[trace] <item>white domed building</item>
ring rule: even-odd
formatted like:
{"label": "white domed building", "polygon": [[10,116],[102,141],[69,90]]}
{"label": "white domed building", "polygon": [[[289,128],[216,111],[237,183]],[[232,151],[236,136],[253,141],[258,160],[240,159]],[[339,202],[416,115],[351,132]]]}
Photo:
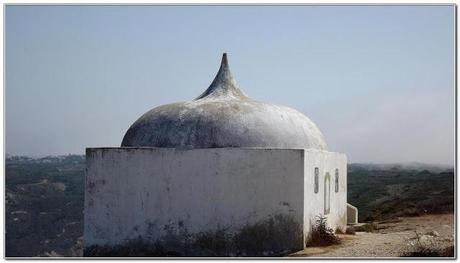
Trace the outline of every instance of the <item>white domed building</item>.
{"label": "white domed building", "polygon": [[324,137],[318,127],[306,116],[291,108],[257,101],[250,98],[239,88],[229,69],[225,53],[219,71],[208,89],[195,100],[158,106],[141,116],[127,131],[119,148],[86,148],[87,166],[85,201],[85,223],[84,235],[86,255],[107,255],[127,246],[138,246],[138,242],[153,249],[145,255],[211,256],[268,256],[279,255],[304,248],[310,232],[317,216],[325,216],[330,228],[345,230],[348,210],[348,223],[356,223],[357,211],[347,203],[347,163],[345,154],[328,152]]}

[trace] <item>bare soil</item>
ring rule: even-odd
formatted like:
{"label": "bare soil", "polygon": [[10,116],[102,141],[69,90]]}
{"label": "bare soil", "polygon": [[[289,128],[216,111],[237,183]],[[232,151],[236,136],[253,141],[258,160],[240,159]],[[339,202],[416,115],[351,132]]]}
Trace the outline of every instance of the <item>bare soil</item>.
{"label": "bare soil", "polygon": [[454,223],[455,219],[453,214],[443,214],[441,215],[428,215],[417,217],[407,217],[384,221],[376,222],[376,228],[375,232],[358,232],[354,235],[338,235],[342,240],[342,244],[326,247],[309,247],[288,256],[292,257],[389,257],[399,257],[405,252],[409,251],[414,248],[415,239],[417,232],[422,238],[423,242],[435,246],[444,248],[454,245]]}

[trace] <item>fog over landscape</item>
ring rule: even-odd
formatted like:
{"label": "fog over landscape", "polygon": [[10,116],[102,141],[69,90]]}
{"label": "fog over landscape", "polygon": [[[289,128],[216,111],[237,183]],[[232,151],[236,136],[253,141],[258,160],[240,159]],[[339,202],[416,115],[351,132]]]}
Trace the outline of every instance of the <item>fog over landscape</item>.
{"label": "fog over landscape", "polygon": [[13,155],[42,156],[50,155],[83,154],[86,147],[119,146],[124,134],[131,124],[147,110],[163,104],[194,99],[208,87],[217,70],[222,52],[228,52],[231,69],[243,90],[254,99],[293,107],[312,119],[324,134],[330,151],[347,153],[349,163],[387,163],[416,162],[454,165],[454,8],[450,6],[306,6],[298,7],[244,6],[141,6],[7,6],[6,15],[6,153]]}

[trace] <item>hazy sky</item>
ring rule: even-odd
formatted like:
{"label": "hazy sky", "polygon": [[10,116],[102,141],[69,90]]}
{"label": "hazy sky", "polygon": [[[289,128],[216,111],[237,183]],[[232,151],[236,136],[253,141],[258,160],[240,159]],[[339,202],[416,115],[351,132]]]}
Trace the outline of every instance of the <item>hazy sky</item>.
{"label": "hazy sky", "polygon": [[84,147],[119,146],[124,134],[131,124],[146,111],[158,105],[195,98],[208,87],[218,69],[222,52],[228,52],[231,69],[243,90],[254,99],[290,106],[304,113],[317,124],[325,136],[330,150],[346,153],[350,162],[403,162],[412,161],[453,164],[454,142],[454,6],[67,6],[6,6],[6,153],[38,156],[51,154],[84,153]]}

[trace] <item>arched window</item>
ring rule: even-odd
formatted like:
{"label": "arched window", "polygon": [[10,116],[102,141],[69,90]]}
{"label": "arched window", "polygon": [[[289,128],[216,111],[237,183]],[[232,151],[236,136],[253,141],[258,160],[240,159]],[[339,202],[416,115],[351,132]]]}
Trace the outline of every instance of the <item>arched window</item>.
{"label": "arched window", "polygon": [[319,168],[316,167],[315,169],[314,180],[314,193],[318,193],[319,187]]}
{"label": "arched window", "polygon": [[335,192],[337,193],[339,190],[339,171],[337,168],[335,171]]}
{"label": "arched window", "polygon": [[326,215],[330,213],[330,200],[331,182],[331,177],[329,173],[327,172],[325,176],[324,185],[324,214]]}

